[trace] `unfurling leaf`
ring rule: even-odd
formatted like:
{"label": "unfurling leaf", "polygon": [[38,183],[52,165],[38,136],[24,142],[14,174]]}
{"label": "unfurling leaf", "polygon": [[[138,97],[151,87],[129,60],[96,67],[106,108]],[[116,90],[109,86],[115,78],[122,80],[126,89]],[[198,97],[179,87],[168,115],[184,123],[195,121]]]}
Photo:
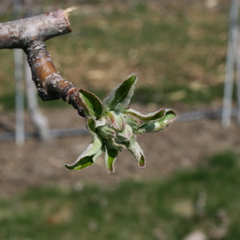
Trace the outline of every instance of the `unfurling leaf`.
{"label": "unfurling leaf", "polygon": [[135,140],[131,140],[129,144],[128,149],[134,156],[138,162],[140,168],[141,167],[145,167],[145,157],[143,151],[139,145]]}
{"label": "unfurling leaf", "polygon": [[65,167],[71,170],[80,170],[89,166],[93,164],[95,161],[101,154],[102,143],[100,139],[96,137],[93,140],[93,141],[88,147],[78,158],[73,164],[65,164]]}
{"label": "unfurling leaf", "polygon": [[105,159],[106,167],[108,172],[113,173],[115,171],[114,166],[114,164],[118,154],[118,151],[116,150],[111,149],[107,149],[107,147],[105,147]]}
{"label": "unfurling leaf", "polygon": [[125,81],[112,91],[110,95],[103,101],[104,111],[113,111],[111,110],[119,111],[124,108],[128,107],[129,104],[134,92],[134,86],[137,79],[136,75],[132,74],[134,75],[130,75]]}
{"label": "unfurling leaf", "polygon": [[[172,123],[177,119],[177,117],[174,111],[170,109],[165,109],[163,108],[155,112],[144,115],[132,109],[128,109],[127,108],[126,113],[129,117],[129,121],[134,125],[134,132],[138,134],[146,133],[155,132],[159,131],[170,125]],[[133,122],[137,122],[138,127],[137,129]]]}
{"label": "unfurling leaf", "polygon": [[150,123],[144,124],[144,125],[140,127],[136,133],[140,134],[144,133],[148,133],[157,132],[163,129],[171,124],[177,119],[176,114],[172,111],[168,112],[166,112],[166,115],[162,118],[158,120],[152,121],[148,122]]}
{"label": "unfurling leaf", "polygon": [[102,103],[98,97],[94,94],[83,89],[80,89],[79,91],[79,95],[82,105],[84,112],[87,117],[90,116],[97,118],[98,118],[101,116],[102,112]]}

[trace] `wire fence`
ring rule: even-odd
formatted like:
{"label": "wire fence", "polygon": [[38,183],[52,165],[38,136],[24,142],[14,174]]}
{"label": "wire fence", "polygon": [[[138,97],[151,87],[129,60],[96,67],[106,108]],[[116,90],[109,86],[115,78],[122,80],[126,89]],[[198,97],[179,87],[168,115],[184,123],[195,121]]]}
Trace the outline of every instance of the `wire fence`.
{"label": "wire fence", "polygon": [[[222,109],[217,109],[219,110],[207,110],[195,111],[183,113],[179,113],[177,122],[183,122],[196,121],[204,119],[207,119],[214,120],[222,118]],[[60,121],[60,123],[61,127],[57,128],[52,128],[48,131],[50,131],[50,137],[53,138],[81,136],[84,135],[88,135],[89,133],[85,127],[69,127],[69,125],[65,125],[64,123]],[[0,119],[0,142],[7,141],[14,141],[16,138],[16,132],[13,126],[12,127],[10,126]],[[26,132],[25,133],[25,139],[38,138],[38,133],[34,130],[30,130]],[[231,117],[236,118],[238,117],[238,108],[233,108],[231,112]],[[72,122],[71,117],[72,119],[72,115],[69,115],[69,119],[65,119],[68,124]],[[64,113],[64,109],[61,110],[59,110],[59,112],[63,111]],[[51,119],[51,116],[49,116],[49,119]]]}

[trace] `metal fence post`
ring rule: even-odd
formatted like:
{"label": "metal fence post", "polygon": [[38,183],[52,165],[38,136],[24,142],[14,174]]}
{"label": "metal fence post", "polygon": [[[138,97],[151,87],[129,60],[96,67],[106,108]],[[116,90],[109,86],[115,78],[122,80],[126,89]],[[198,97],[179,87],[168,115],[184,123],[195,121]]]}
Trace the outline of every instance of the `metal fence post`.
{"label": "metal fence post", "polygon": [[237,49],[238,31],[238,18],[239,10],[238,12],[239,4],[238,0],[232,0],[231,5],[230,14],[229,35],[227,54],[226,67],[225,77],[224,92],[223,106],[222,117],[222,125],[227,128],[230,124],[231,120],[232,96],[233,91],[234,69]]}
{"label": "metal fence post", "polygon": [[[15,89],[16,95],[15,93],[16,123],[16,131],[15,140],[17,145],[20,145],[24,143],[25,139],[25,135],[24,116],[24,99],[23,78],[23,73],[24,75],[23,68],[23,51],[19,49],[14,49],[14,55],[15,75]],[[14,0],[13,3],[14,17],[15,19],[19,17],[19,11],[21,11],[21,1],[17,0]]]}

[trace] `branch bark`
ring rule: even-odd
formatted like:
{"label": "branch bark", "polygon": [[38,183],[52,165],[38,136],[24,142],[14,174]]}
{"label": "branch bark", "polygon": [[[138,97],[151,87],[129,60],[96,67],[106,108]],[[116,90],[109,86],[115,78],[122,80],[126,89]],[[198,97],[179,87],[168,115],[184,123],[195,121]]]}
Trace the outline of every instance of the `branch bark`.
{"label": "branch bark", "polygon": [[61,98],[66,101],[78,110],[79,115],[85,116],[78,94],[79,89],[74,86],[71,82],[64,79],[57,70],[46,48],[44,41],[57,36],[71,32],[71,28],[68,16],[69,12],[76,8],[70,8],[65,10],[60,9],[55,11],[24,19],[4,23],[0,23],[0,49],[8,48],[9,49],[19,48],[23,49],[27,56],[28,61],[32,74],[32,78],[36,86],[40,98],[44,101],[48,101]]}

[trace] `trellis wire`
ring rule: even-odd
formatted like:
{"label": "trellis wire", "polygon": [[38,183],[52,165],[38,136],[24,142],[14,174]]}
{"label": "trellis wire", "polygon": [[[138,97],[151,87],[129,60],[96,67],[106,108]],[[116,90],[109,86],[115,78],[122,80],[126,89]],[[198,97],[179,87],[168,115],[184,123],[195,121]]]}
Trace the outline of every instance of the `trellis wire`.
{"label": "trellis wire", "polygon": [[[217,109],[219,110],[213,110],[209,111],[209,110],[196,111],[184,113],[179,113],[177,122],[182,122],[195,121],[205,119],[209,119],[214,120],[222,117],[222,109]],[[88,135],[88,132],[86,128],[54,128],[56,129],[51,129],[49,130],[51,138],[70,137],[75,136],[79,136]],[[5,130],[9,132],[0,134],[0,142],[7,141],[13,141],[15,138],[15,132],[6,126],[4,125],[5,126]],[[26,132],[25,135],[26,139],[35,138],[39,137],[38,136],[37,132]],[[231,116],[233,117],[237,117],[238,113],[238,109],[237,108],[233,108],[231,112]],[[0,121],[0,126],[2,125]]]}
{"label": "trellis wire", "polygon": [[[88,135],[88,133],[87,129],[83,128],[66,128],[60,129],[62,128],[57,128],[55,129],[51,129],[50,128],[49,133],[52,139],[53,138],[70,137],[79,136]],[[13,141],[15,138],[15,132],[13,131],[10,131],[0,134],[0,142]],[[39,138],[38,137],[38,133],[36,132],[26,132],[25,135],[25,139]]]}

